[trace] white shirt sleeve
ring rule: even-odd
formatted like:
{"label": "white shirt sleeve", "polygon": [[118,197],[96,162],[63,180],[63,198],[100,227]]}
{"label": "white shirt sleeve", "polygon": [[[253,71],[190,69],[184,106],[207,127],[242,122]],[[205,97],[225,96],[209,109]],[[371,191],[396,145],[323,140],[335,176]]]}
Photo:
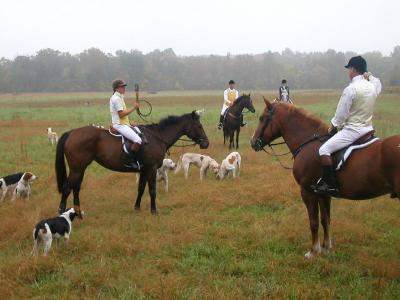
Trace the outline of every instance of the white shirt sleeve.
{"label": "white shirt sleeve", "polygon": [[236,91],[236,99],[239,98],[239,94],[237,90]]}
{"label": "white shirt sleeve", "polygon": [[110,101],[112,101],[112,105],[114,109],[116,112],[123,111],[124,109],[120,98],[118,97],[112,97],[114,98]]}
{"label": "white shirt sleeve", "polygon": [[229,105],[231,103],[228,99],[228,91],[227,88],[224,92],[224,105]]}
{"label": "white shirt sleeve", "polygon": [[374,85],[377,95],[379,95],[380,94],[382,89],[382,85],[380,79],[371,75],[369,77],[369,81]]}
{"label": "white shirt sleeve", "polygon": [[356,91],[354,87],[350,85],[349,86],[345,88],[339,101],[336,111],[335,115],[332,119],[331,121],[332,125],[340,129],[342,128],[345,122],[349,115],[351,106],[354,99],[356,95]]}

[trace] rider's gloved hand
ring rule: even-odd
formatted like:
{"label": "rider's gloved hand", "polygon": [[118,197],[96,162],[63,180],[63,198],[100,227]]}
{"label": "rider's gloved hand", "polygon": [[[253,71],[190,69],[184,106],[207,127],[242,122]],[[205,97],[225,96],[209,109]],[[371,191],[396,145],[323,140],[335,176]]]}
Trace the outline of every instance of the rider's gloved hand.
{"label": "rider's gloved hand", "polygon": [[328,134],[331,136],[335,135],[338,131],[337,127],[335,127],[332,123],[328,130]]}

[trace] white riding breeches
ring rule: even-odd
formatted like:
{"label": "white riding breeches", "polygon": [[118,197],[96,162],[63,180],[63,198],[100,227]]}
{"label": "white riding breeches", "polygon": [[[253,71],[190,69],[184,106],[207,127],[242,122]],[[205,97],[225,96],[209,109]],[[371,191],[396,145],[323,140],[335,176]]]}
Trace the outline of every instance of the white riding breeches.
{"label": "white riding breeches", "polygon": [[[112,124],[113,128],[126,138],[130,140],[135,143],[141,144],[142,142],[141,138],[140,137],[130,126],[126,125],[116,124]],[[139,128],[135,126],[135,131],[136,129],[139,133],[140,132]]]}
{"label": "white riding breeches", "polygon": [[370,126],[366,127],[360,127],[356,128],[352,127],[345,127],[337,133],[326,142],[319,148],[319,156],[325,155],[329,155],[329,156],[333,153],[350,145],[363,136],[369,132],[370,132],[374,129]]}
{"label": "white riding breeches", "polygon": [[228,106],[224,104],[223,104],[221,112],[221,115],[224,115],[226,110],[230,107]]}

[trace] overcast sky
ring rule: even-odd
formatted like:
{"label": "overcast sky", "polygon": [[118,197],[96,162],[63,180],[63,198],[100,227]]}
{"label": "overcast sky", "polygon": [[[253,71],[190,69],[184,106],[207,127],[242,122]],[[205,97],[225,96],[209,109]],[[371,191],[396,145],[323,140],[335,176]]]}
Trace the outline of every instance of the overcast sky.
{"label": "overcast sky", "polygon": [[172,48],[178,55],[225,54],[263,53],[269,50],[282,51],[287,47],[295,51],[325,51],[329,49],[362,53],[375,50],[381,51],[385,55],[390,55],[394,46],[400,44],[400,33],[398,17],[400,9],[400,0],[377,1],[339,0],[334,1],[316,0],[288,0],[284,1],[250,0],[243,1],[231,0],[226,1],[212,0],[183,1],[173,0],[143,0],[139,1],[117,0],[112,1],[76,0],[14,0],[1,2],[0,8],[0,57],[13,58],[18,55],[30,55],[43,48],[51,48],[75,54],[91,47],[96,47],[106,52],[114,53],[118,49],[128,50],[137,49],[145,53],[158,49]]}

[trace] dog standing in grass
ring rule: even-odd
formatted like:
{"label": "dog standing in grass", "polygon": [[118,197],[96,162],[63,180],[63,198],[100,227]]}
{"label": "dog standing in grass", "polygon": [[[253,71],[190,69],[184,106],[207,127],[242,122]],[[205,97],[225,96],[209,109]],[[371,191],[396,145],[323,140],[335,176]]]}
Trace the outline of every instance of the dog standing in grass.
{"label": "dog standing in grass", "polygon": [[39,252],[39,248],[41,244],[43,244],[44,250],[44,256],[47,256],[52,244],[52,240],[56,239],[58,244],[58,239],[64,238],[64,242],[68,242],[72,229],[72,222],[77,215],[74,208],[70,208],[58,217],[43,220],[38,223],[33,230],[33,234],[34,244],[31,254],[37,256]]}
{"label": "dog standing in grass", "polygon": [[231,152],[222,162],[220,168],[218,172],[217,177],[221,180],[228,176],[230,175],[228,174],[232,174],[233,179],[234,178],[240,174],[241,161],[241,157],[239,153],[237,152]]}
{"label": "dog standing in grass", "polygon": [[209,156],[195,153],[185,153],[179,158],[175,172],[175,174],[180,171],[181,168],[183,168],[185,179],[187,179],[190,165],[194,165],[200,168],[200,179],[201,181],[209,169],[215,174],[217,174],[220,166],[214,159]]}
{"label": "dog standing in grass", "polygon": [[58,136],[57,133],[52,131],[52,128],[47,128],[48,141],[52,146],[57,144],[58,140]]}
{"label": "dog standing in grass", "polygon": [[14,201],[18,197],[28,198],[29,199],[31,191],[31,183],[35,181],[38,177],[31,172],[21,172],[14,174],[10,175],[0,178],[0,187],[1,195],[0,202],[2,202],[6,195],[9,188],[13,188],[13,194],[11,200]]}

